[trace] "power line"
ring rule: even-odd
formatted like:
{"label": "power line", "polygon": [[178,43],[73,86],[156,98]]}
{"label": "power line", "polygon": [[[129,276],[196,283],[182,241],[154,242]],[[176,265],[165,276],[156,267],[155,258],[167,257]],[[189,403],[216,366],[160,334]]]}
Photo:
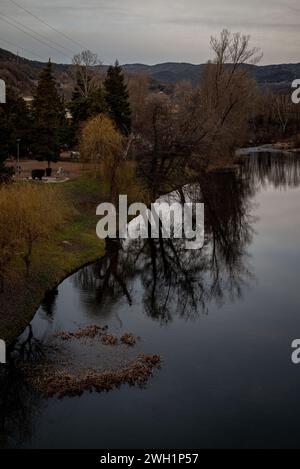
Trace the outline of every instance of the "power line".
{"label": "power line", "polygon": [[[49,42],[50,42],[56,46],[57,46],[70,52],[73,54],[77,54],[73,50],[63,45],[56,42],[51,39],[46,37],[29,27],[18,21],[13,18],[13,22],[27,29],[38,36],[45,40],[45,39]],[[4,16],[3,14],[0,16]],[[11,17],[10,20],[12,20]]]}
{"label": "power line", "polygon": [[[52,30],[66,39],[70,41],[81,48],[82,50],[86,50],[89,48],[84,45],[73,39],[69,36],[67,34],[63,33],[48,23],[43,19],[33,13],[28,9],[24,7],[20,4],[14,0],[9,0],[10,2],[24,11],[41,23],[45,25]],[[62,48],[71,52],[75,55],[75,52],[67,47],[64,46],[60,44],[56,43],[52,40],[48,39],[47,40],[57,45]],[[33,31],[32,29],[14,20],[14,21],[32,31]],[[43,36],[42,35],[34,31],[36,35],[40,35],[42,38]],[[111,63],[111,61],[107,60],[106,61],[107,63]],[[61,50],[59,53],[62,54]],[[67,58],[66,54],[62,53],[66,56]],[[104,59],[105,61],[105,57],[103,57]]]}
{"label": "power line", "polygon": [[19,27],[10,21],[6,19],[0,15],[0,20],[12,26],[25,34],[26,34],[37,41],[58,52],[66,57],[68,57],[69,60],[73,60],[63,52],[56,48],[48,44],[44,41],[36,37],[30,33],[23,29]]}
{"label": "power line", "polygon": [[58,30],[52,26],[44,20],[33,13],[32,12],[21,5],[14,0],[8,0],[12,3],[33,17],[37,20],[45,25],[49,28],[51,29],[65,38],[72,42],[78,46],[82,49],[89,49],[85,47],[85,46],[74,40],[72,38]]}
{"label": "power line", "polygon": [[0,37],[0,41],[1,41],[11,46],[15,47],[20,50],[24,50],[23,51],[28,53],[39,58],[44,61],[44,58],[39,55],[36,53],[28,49],[26,49],[20,46],[15,44],[12,42],[7,40]]}

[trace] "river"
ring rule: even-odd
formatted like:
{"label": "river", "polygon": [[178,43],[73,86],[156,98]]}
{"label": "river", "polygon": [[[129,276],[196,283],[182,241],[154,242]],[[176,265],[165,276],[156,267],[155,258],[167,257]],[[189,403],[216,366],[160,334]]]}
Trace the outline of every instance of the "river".
{"label": "river", "polygon": [[[64,281],[56,291],[48,293],[31,323],[32,339],[42,343],[58,331],[71,331],[90,324],[107,325],[110,331],[118,335],[129,331],[141,337],[140,349],[149,353],[159,354],[162,359],[161,369],[155,370],[147,385],[140,387],[126,385],[109,392],[85,392],[79,397],[43,398],[22,381],[13,368],[1,382],[0,397],[1,424],[0,443],[2,447],[21,448],[198,448],[297,447],[300,443],[300,367],[291,363],[291,344],[300,334],[300,156],[275,152],[252,152],[244,161],[238,173],[213,174],[191,189],[191,198],[205,202],[206,238],[204,247],[199,251],[186,250],[180,240],[168,241],[146,240],[129,243],[122,249],[114,249],[93,265],[84,268]],[[27,340],[29,328],[19,338],[19,344]]]}

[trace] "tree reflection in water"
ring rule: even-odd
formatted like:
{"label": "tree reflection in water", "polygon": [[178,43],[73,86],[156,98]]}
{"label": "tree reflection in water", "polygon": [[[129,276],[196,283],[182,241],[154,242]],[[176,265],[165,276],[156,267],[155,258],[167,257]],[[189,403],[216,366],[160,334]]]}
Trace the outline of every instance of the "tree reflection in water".
{"label": "tree reflection in water", "polygon": [[53,290],[49,290],[45,295],[42,304],[41,302],[41,306],[46,317],[50,320],[54,313],[55,306],[56,304],[56,299],[58,294],[58,290],[59,289],[55,288]]}
{"label": "tree reflection in water", "polygon": [[[142,285],[142,299],[145,313],[157,321],[169,322],[176,314],[190,320],[200,314],[207,313],[212,301],[221,306],[228,296],[231,301],[240,298],[244,290],[254,277],[249,266],[249,257],[247,253],[253,237],[253,220],[251,216],[253,200],[258,188],[272,185],[277,188],[296,188],[300,186],[300,160],[298,155],[267,154],[252,154],[245,160],[237,174],[229,173],[210,174],[199,178],[199,182],[179,192],[178,196],[183,203],[185,196],[192,202],[205,202],[205,245],[200,251],[188,251],[182,240],[136,240],[122,246],[119,242],[108,242],[107,255],[92,266],[82,269],[75,277],[75,283],[79,289],[84,306],[94,315],[110,315],[112,306],[122,299],[130,305],[134,302],[134,284]],[[29,327],[18,340],[9,364],[0,370],[0,447],[22,446],[31,439],[37,414],[44,404],[43,402],[24,381],[13,360],[35,360],[43,353],[45,344],[36,340]],[[57,290],[47,296],[43,305],[43,313],[50,321],[55,313],[55,301]]]}
{"label": "tree reflection in water", "polygon": [[252,222],[250,215],[253,192],[247,178],[239,178],[233,173],[218,173],[200,178],[198,182],[178,193],[176,198],[182,202],[188,201],[205,203],[205,243],[203,249],[196,251],[186,249],[184,240],[174,239],[162,239],[132,240],[123,245],[117,241],[109,241],[107,245],[107,255],[92,266],[81,270],[74,280],[84,295],[84,303],[95,315],[100,310],[109,315],[110,306],[123,296],[130,306],[134,300],[132,293],[134,281],[139,275],[143,289],[143,303],[145,312],[154,319],[167,323],[175,315],[191,318],[208,311],[209,304],[214,300],[219,304],[223,302],[225,295],[229,295],[231,300],[240,297],[245,286],[253,276],[248,266],[247,248],[251,242],[253,233]]}
{"label": "tree reflection in water", "polygon": [[0,448],[4,448],[12,446],[17,442],[25,442],[30,440],[32,432],[32,414],[36,408],[36,397],[29,386],[27,386],[17,368],[13,365],[8,365],[0,370],[0,384],[1,388],[0,395]]}
{"label": "tree reflection in water", "polygon": [[39,341],[34,338],[30,324],[22,335],[23,340],[18,340],[8,349],[7,365],[0,367],[0,448],[20,447],[25,443],[30,441],[34,430],[34,420],[37,413],[42,405],[42,400],[32,388],[25,380],[18,364],[25,362],[37,361],[44,353],[44,345]]}
{"label": "tree reflection in water", "polygon": [[300,185],[300,162],[299,153],[284,153],[278,152],[276,153],[269,151],[253,154],[247,158],[243,158],[243,166],[240,173],[245,177],[249,178],[252,186],[259,186],[264,189],[270,185],[275,188],[286,189],[298,188]]}

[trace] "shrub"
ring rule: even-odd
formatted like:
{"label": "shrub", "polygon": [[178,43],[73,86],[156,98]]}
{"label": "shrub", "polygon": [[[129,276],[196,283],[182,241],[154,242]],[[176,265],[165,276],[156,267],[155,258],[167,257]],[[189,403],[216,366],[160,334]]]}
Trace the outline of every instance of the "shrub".
{"label": "shrub", "polygon": [[34,169],[36,170],[32,170],[32,178],[33,180],[37,179],[42,180],[42,179],[45,175],[45,170],[39,169]]}
{"label": "shrub", "polygon": [[2,167],[0,170],[0,184],[3,183],[7,183],[11,181],[12,177],[15,173],[15,171],[13,167]]}

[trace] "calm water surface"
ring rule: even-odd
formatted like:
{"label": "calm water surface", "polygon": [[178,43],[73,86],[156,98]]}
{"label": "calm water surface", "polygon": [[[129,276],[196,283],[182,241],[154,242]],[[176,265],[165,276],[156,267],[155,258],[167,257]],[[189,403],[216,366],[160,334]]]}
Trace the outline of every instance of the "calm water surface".
{"label": "calm water surface", "polygon": [[[291,363],[291,342],[300,335],[300,156],[260,153],[246,158],[239,175],[221,174],[212,176],[191,189],[191,199],[205,201],[206,243],[202,251],[186,251],[180,241],[147,241],[131,243],[124,249],[111,249],[105,258],[72,276],[61,284],[56,292],[48,294],[32,322],[33,338],[42,341],[60,330],[74,330],[86,324],[107,324],[112,332],[119,334],[129,331],[141,336],[144,351],[160,354],[163,359],[162,369],[156,371],[144,389],[126,386],[109,393],[84,393],[81,397],[58,399],[40,399],[12,371],[0,390],[2,446],[34,448],[177,448],[244,447],[300,447],[300,368]],[[25,331],[20,340],[24,341],[29,333]]]}

